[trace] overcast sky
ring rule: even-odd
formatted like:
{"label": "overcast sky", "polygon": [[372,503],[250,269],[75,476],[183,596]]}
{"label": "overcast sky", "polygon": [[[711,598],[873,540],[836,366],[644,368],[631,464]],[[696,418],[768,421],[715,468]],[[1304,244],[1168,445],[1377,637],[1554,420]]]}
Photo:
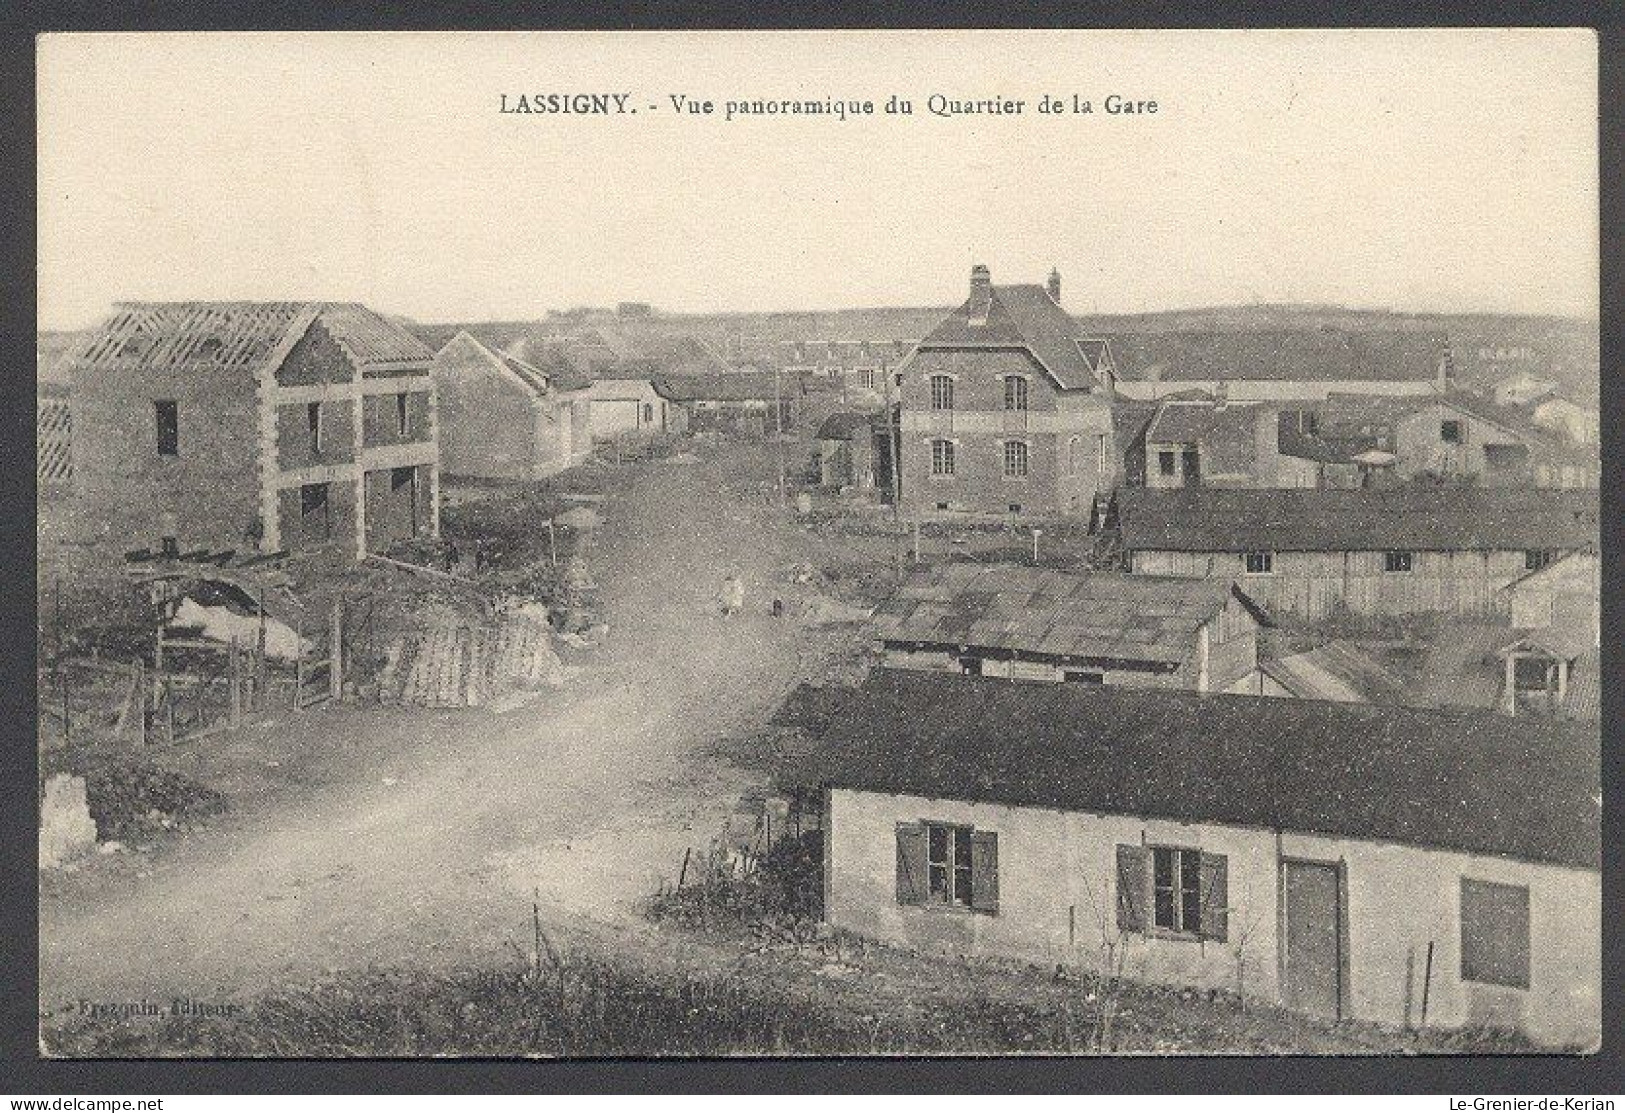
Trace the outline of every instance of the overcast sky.
{"label": "overcast sky", "polygon": [[[1587,31],[1480,32],[908,33],[50,36],[40,46],[40,317],[43,328],[86,326],[119,299],[348,299],[429,321],[540,316],[547,308],[637,299],[682,312],[946,304],[961,300],[973,261],[991,266],[995,282],[1041,282],[1053,264],[1065,275],[1065,304],[1077,315],[1261,301],[1309,301],[1401,309],[1597,313],[1596,45]],[[912,98],[913,117],[763,119],[677,118],[666,97],[673,92],[717,100],[764,98]],[[640,113],[607,117],[498,114],[500,95],[625,91]],[[962,100],[1001,96],[1028,102],[1022,116],[933,119],[924,108],[933,92]],[[1040,116],[1035,103],[1044,92],[1093,101],[1094,116]],[[1101,102],[1110,93],[1159,102],[1156,116],[1104,116]]]}

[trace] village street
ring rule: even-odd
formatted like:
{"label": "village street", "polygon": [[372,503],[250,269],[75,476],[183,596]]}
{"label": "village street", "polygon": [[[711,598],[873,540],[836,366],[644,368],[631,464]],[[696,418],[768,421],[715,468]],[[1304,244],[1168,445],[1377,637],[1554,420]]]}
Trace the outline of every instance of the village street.
{"label": "village street", "polygon": [[[639,932],[633,904],[676,876],[686,846],[703,850],[729,815],[749,779],[719,766],[708,750],[717,739],[761,721],[798,677],[802,650],[797,623],[768,614],[773,571],[799,557],[795,527],[763,492],[772,467],[761,447],[737,446],[721,453],[641,465],[605,502],[592,560],[611,631],[608,641],[562,689],[514,712],[338,709],[312,712],[221,745],[308,756],[305,781],[243,805],[160,853],[100,859],[41,894],[41,1008],[67,1016],[92,1002],[245,1002],[256,990],[366,965],[464,965],[530,945],[533,894],[554,937],[576,930]],[[720,579],[737,568],[749,588],[745,615],[723,620],[713,604]]]}

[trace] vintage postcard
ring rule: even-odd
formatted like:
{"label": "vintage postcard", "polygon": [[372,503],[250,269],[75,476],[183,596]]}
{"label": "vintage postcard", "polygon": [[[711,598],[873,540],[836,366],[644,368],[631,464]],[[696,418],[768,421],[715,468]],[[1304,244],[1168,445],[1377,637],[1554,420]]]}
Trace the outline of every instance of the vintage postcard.
{"label": "vintage postcard", "polygon": [[1598,52],[1588,30],[49,34],[38,39],[38,496],[39,1048],[44,1057],[457,1057],[1593,1053],[1601,1042]]}

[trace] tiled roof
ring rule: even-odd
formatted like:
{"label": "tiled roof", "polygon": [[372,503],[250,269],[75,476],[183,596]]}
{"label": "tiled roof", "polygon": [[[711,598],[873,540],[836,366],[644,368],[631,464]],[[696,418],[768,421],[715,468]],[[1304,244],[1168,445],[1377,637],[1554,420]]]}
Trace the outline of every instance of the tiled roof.
{"label": "tiled roof", "polygon": [[1596,491],[1417,486],[1352,490],[1296,489],[1122,488],[1116,496],[1122,543],[1127,550],[1166,550],[1196,552],[1435,550],[1508,550],[1588,547],[1597,544],[1599,507]]}
{"label": "tiled roof", "polygon": [[941,322],[918,344],[919,349],[1024,348],[1047,369],[1064,389],[1093,389],[1100,385],[1100,378],[1078,340],[1084,336],[1074,321],[1049,295],[1044,287],[1035,285],[993,286],[986,324],[971,324],[969,299]]}
{"label": "tiled roof", "polygon": [[884,641],[1008,650],[1055,657],[1148,661],[1175,667],[1193,655],[1197,627],[1216,616],[1234,595],[1232,580],[1137,576],[1109,573],[1073,574],[1021,566],[951,563],[916,575],[876,612],[870,635]]}
{"label": "tiled roof", "polygon": [[77,348],[72,358],[94,367],[150,368],[190,366],[202,369],[219,367],[257,370],[286,340],[295,339],[318,320],[359,369],[374,365],[430,362],[433,353],[405,328],[356,303],[252,302],[179,302],[175,303],[125,303],[118,305],[109,320]]}
{"label": "tiled roof", "polygon": [[1596,869],[1600,860],[1600,740],[1596,726],[1481,711],[1427,709],[1016,681],[878,668],[834,716],[817,750],[786,771],[791,781],[896,794],[1253,827],[1404,844]]}
{"label": "tiled roof", "polygon": [[1259,331],[1183,331],[1116,333],[1109,337],[1116,370],[1122,380],[1155,381],[1270,380],[1433,381],[1449,350],[1445,336],[1411,331],[1354,331],[1327,327],[1310,329]]}
{"label": "tiled roof", "polygon": [[1253,444],[1256,433],[1256,426],[1264,407],[1256,405],[1226,405],[1221,407],[1210,402],[1190,401],[1169,401],[1160,406],[1154,418],[1144,433],[1147,443],[1210,444],[1220,441]]}

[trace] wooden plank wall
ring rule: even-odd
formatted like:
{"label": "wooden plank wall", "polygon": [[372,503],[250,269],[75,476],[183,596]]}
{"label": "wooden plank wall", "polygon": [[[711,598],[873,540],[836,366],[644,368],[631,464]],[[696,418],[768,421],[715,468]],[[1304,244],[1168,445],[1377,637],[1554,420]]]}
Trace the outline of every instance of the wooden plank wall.
{"label": "wooden plank wall", "polygon": [[1324,618],[1344,605],[1356,616],[1389,616],[1432,613],[1479,618],[1506,618],[1508,601],[1500,590],[1525,572],[1523,551],[1415,551],[1410,573],[1386,573],[1384,552],[1274,553],[1272,574],[1245,575],[1241,553],[1192,553],[1144,550],[1133,553],[1132,570],[1141,574],[1184,575],[1235,575],[1243,591],[1270,611],[1311,619]]}

